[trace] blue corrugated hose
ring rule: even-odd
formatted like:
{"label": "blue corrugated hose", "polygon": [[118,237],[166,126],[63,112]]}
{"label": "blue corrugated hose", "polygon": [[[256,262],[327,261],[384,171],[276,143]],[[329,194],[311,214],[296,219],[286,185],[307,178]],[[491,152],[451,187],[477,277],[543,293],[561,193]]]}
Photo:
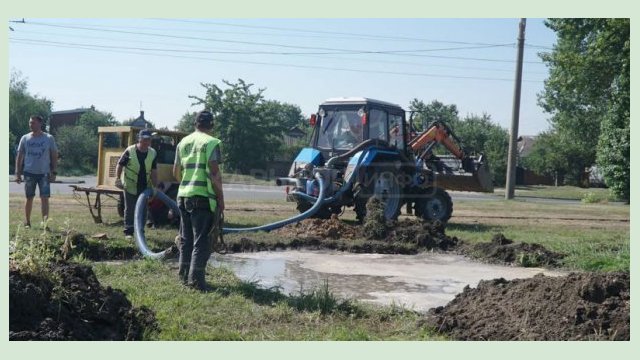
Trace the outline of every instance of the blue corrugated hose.
{"label": "blue corrugated hose", "polygon": [[[145,219],[144,210],[147,205],[148,199],[153,196],[154,189],[146,189],[139,197],[136,204],[134,221],[135,239],[138,247],[143,256],[156,259],[164,259],[167,255],[165,251],[159,252],[152,252],[147,246],[144,231]],[[223,233],[253,232],[258,231],[270,231],[287,225],[293,223],[301,221],[315,214],[325,202],[324,195],[325,190],[323,178],[318,172],[315,177],[318,181],[320,189],[318,199],[311,208],[306,211],[291,218],[268,224],[256,227],[248,228],[223,228]],[[161,192],[156,192],[155,197],[159,199],[172,209],[175,214],[180,214],[178,206],[174,201]]]}

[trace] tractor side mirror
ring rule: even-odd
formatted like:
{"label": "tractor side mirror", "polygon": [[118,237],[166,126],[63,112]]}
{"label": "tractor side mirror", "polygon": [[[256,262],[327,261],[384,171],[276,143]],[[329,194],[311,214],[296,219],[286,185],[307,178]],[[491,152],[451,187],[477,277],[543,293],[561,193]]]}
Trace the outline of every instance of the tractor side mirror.
{"label": "tractor side mirror", "polygon": [[315,114],[311,114],[309,121],[309,123],[311,127],[315,127],[317,120],[317,115]]}

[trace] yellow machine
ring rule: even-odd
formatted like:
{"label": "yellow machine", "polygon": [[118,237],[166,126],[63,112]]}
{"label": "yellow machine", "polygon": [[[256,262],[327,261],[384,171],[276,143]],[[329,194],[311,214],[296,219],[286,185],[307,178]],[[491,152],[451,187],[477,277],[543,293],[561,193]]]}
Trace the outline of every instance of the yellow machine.
{"label": "yellow machine", "polygon": [[[79,196],[84,192],[86,196],[88,206],[96,223],[102,223],[101,212],[103,199],[101,195],[117,200],[118,213],[123,216],[123,199],[122,191],[115,186],[117,164],[120,157],[127,147],[136,143],[138,132],[145,128],[127,126],[115,126],[111,127],[98,127],[99,139],[99,150],[97,174],[97,182],[95,187],[82,187],[71,185],[75,194]],[[157,151],[157,162],[158,182],[164,185],[165,193],[172,193],[175,188],[176,193],[178,184],[172,173],[172,169],[175,157],[176,147],[180,140],[188,134],[181,132],[166,130],[154,129],[151,146]],[[90,194],[95,194],[95,201],[91,200]]]}

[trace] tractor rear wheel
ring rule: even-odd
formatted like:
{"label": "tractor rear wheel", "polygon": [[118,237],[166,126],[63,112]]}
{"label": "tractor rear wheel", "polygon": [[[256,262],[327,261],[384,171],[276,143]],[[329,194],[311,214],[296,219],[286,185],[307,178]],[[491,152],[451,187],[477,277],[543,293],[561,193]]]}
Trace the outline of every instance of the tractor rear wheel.
{"label": "tractor rear wheel", "polygon": [[450,195],[444,190],[440,188],[434,187],[432,188],[428,188],[424,193],[419,195],[420,197],[416,202],[416,216],[421,216],[423,219],[431,221],[437,220],[443,223],[446,223],[452,215],[453,207],[452,201]]}
{"label": "tractor rear wheel", "polygon": [[402,205],[402,191],[396,173],[392,171],[379,168],[374,168],[369,172],[371,181],[365,181],[365,184],[360,184],[354,192],[355,196],[355,209],[357,217],[360,222],[364,221],[366,214],[366,204],[371,197],[375,197],[381,200],[384,204],[384,211],[385,219],[390,220],[396,220],[400,213],[400,209]]}

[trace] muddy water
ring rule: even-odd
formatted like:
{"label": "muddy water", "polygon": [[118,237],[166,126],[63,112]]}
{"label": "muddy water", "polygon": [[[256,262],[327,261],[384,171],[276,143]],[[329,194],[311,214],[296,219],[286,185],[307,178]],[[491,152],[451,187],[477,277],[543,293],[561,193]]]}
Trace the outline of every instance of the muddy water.
{"label": "muddy water", "polygon": [[326,282],[333,293],[342,298],[350,298],[385,305],[394,304],[418,311],[425,311],[433,307],[444,305],[454,298],[467,285],[475,287],[479,281],[501,277],[508,280],[516,278],[529,278],[540,272],[550,276],[566,275],[564,273],[538,268],[527,268],[509,267],[479,263],[458,255],[426,253],[415,255],[358,254],[324,251],[283,251],[277,252],[244,253],[223,255],[215,254],[210,261],[211,265],[229,267],[243,280],[254,281],[264,288],[278,287],[283,293],[294,294],[321,286]]}

